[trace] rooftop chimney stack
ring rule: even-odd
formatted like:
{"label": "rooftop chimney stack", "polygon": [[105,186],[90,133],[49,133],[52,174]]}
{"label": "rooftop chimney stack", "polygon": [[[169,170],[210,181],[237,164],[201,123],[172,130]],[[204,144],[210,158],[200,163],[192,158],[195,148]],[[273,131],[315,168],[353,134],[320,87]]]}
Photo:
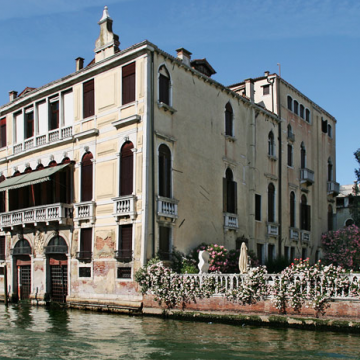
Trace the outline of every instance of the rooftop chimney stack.
{"label": "rooftop chimney stack", "polygon": [[268,77],[270,74],[270,72],[269,71],[265,71],[264,74],[264,76]]}
{"label": "rooftop chimney stack", "polygon": [[80,57],[79,57],[75,59],[76,63],[76,71],[78,71],[82,69],[83,69],[84,65],[84,58]]}
{"label": "rooftop chimney stack", "polygon": [[119,46],[120,44],[119,40],[119,36],[113,33],[112,26],[113,21],[109,15],[107,5],[104,8],[102,17],[98,23],[100,26],[100,34],[98,38],[95,43],[95,50],[94,48],[95,56],[95,62],[100,61],[113,55],[119,51]]}
{"label": "rooftop chimney stack", "polygon": [[250,78],[245,80],[245,95],[249,98],[251,102],[254,102],[254,83],[253,79]]}
{"label": "rooftop chimney stack", "polygon": [[9,92],[9,96],[10,102],[17,98],[18,92],[14,90],[10,91]]}
{"label": "rooftop chimney stack", "polygon": [[183,48],[178,48],[180,49],[176,49],[177,53],[177,57],[181,60],[182,60],[182,62],[188,66],[190,66],[191,57],[192,53]]}

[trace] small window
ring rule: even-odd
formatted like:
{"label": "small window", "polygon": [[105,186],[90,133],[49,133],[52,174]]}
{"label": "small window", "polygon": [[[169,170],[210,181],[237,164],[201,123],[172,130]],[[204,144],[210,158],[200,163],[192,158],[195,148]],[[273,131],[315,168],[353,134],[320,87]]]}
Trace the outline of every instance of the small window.
{"label": "small window", "polygon": [[293,146],[290,144],[288,144],[287,147],[287,165],[290,167],[294,166],[293,165]]}
{"label": "small window", "polygon": [[135,101],[135,62],[130,64],[123,67],[122,70],[122,105]]}
{"label": "small window", "polygon": [[225,107],[225,135],[232,136],[233,136],[233,111],[232,107],[230,103],[227,103]]}
{"label": "small window", "polygon": [[293,107],[293,100],[291,96],[287,96],[287,104],[288,110],[292,111]]}
{"label": "small window", "polygon": [[305,110],[303,105],[301,103],[300,108],[300,116],[303,120],[304,118],[304,110]]}
{"label": "small window", "polygon": [[120,279],[131,279],[131,267],[118,267],[117,270],[117,278]]}
{"label": "small window", "polygon": [[268,155],[271,156],[275,156],[275,144],[274,135],[272,131],[271,130],[268,136]]}
{"label": "small window", "polygon": [[305,116],[306,122],[310,123],[310,110],[308,109],[307,108],[305,112],[306,118]]}
{"label": "small window", "polygon": [[263,88],[263,95],[269,95],[270,93],[270,85],[264,85]]}
{"label": "small window", "polygon": [[257,244],[257,256],[258,260],[261,265],[264,263],[263,255],[263,251],[264,245],[262,244]]}
{"label": "small window", "polygon": [[328,131],[328,135],[331,139],[332,137],[332,128],[330,124],[328,124],[328,129],[327,133]]}
{"label": "small window", "polygon": [[79,267],[79,277],[91,277],[91,268],[89,267]]}
{"label": "small window", "polygon": [[86,118],[94,115],[95,111],[94,94],[94,79],[91,79],[93,80],[88,81],[83,84],[83,118]]}
{"label": "small window", "polygon": [[268,186],[268,222],[271,223],[275,222],[275,187],[271,182]]}
{"label": "small window", "polygon": [[322,131],[323,133],[327,133],[328,128],[328,124],[326,119],[325,121],[322,117]]}
{"label": "small window", "polygon": [[261,195],[255,194],[255,220],[260,221],[261,221]]}
{"label": "small window", "polygon": [[5,272],[5,266],[1,266],[3,267],[0,267],[0,276],[3,276]]}
{"label": "small window", "polygon": [[298,101],[296,100],[294,100],[294,113],[298,115],[299,105]]}
{"label": "small window", "polygon": [[159,256],[161,260],[170,260],[170,251],[171,253],[170,246],[170,228],[168,227],[160,226],[159,229]]}
{"label": "small window", "polygon": [[161,102],[165,104],[170,105],[170,92],[171,86],[170,79],[170,75],[168,71],[165,66],[161,66],[159,70],[159,102]]}
{"label": "small window", "polygon": [[2,118],[1,120],[0,118],[0,148],[6,147],[7,145],[6,128],[6,118]]}

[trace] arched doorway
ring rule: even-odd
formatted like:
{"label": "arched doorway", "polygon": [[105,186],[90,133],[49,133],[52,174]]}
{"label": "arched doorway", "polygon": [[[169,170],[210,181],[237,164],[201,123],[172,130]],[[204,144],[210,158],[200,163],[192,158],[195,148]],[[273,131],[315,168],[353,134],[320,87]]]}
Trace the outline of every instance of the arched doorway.
{"label": "arched doorway", "polygon": [[49,285],[50,301],[56,302],[65,303],[68,289],[68,279],[67,275],[68,271],[68,261],[67,257],[68,247],[64,239],[59,236],[55,236],[50,240],[48,244],[45,248],[45,253],[47,257],[49,280],[48,287]]}
{"label": "arched doorway", "polygon": [[14,260],[16,271],[14,274],[14,294],[18,300],[25,300],[30,298],[31,288],[31,260],[30,256],[31,252],[31,247],[29,243],[26,239],[20,239],[11,251]]}

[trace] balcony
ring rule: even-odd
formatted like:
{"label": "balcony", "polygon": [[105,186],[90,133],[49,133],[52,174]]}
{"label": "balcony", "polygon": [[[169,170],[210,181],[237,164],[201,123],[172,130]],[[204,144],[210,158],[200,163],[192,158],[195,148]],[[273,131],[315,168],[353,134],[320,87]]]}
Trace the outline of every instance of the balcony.
{"label": "balcony", "polygon": [[268,223],[267,226],[267,234],[270,236],[278,236],[279,234],[279,225],[275,223]]}
{"label": "balcony", "polygon": [[160,197],[160,195],[157,199],[157,215],[169,218],[172,218],[174,221],[178,216],[178,201],[174,199],[170,198]]}
{"label": "balcony", "polygon": [[7,228],[11,228],[11,229],[15,226],[20,226],[33,225],[35,226],[39,223],[46,223],[47,226],[51,222],[57,222],[60,224],[68,224],[72,217],[72,205],[59,203],[57,204],[45,205],[41,206],[23,209],[4,213],[0,215],[0,227],[2,230]]}
{"label": "balcony", "polygon": [[301,233],[301,241],[305,243],[309,243],[310,241],[310,232],[302,230]]}
{"label": "balcony", "polygon": [[115,252],[115,256],[116,260],[123,262],[131,262],[133,259],[133,251],[131,250],[118,250],[116,251]]}
{"label": "balcony", "polygon": [[120,217],[129,217],[133,220],[135,219],[136,215],[135,207],[136,203],[136,199],[135,195],[129,195],[127,196],[123,196],[115,198],[112,198],[112,199],[114,203],[114,211],[113,215],[117,220],[118,221]]}
{"label": "balcony", "polygon": [[84,202],[78,203],[74,205],[75,209],[75,214],[74,221],[78,222],[79,223],[82,221],[89,221],[93,224],[95,221],[95,202],[93,201],[87,201],[89,202]]}
{"label": "balcony", "polygon": [[80,252],[76,252],[76,259],[83,262],[90,262],[92,258],[92,252],[90,251],[78,251]]}
{"label": "balcony", "polygon": [[314,182],[314,171],[311,170],[306,168],[302,168],[301,170],[300,168],[300,179],[301,183],[305,183],[308,185],[312,185]]}
{"label": "balcony", "polygon": [[290,240],[298,241],[299,239],[299,230],[295,228],[290,228]]}
{"label": "balcony", "polygon": [[61,128],[54,130],[49,131],[47,134],[39,135],[26,139],[21,143],[19,143],[13,146],[13,154],[18,154],[22,152],[27,151],[39,147],[56,142],[60,141],[64,139],[71,138],[73,134],[73,129],[72,125],[67,127]]}
{"label": "balcony", "polygon": [[66,254],[68,251],[68,247],[65,245],[50,245],[45,247],[44,246],[45,254]]}
{"label": "balcony", "polygon": [[288,140],[292,142],[296,141],[295,140],[295,134],[292,132],[288,132],[287,137]]}
{"label": "balcony", "polygon": [[340,193],[340,187],[339,183],[338,183],[334,181],[328,181],[327,184],[327,193],[336,196]]}
{"label": "balcony", "polygon": [[224,213],[224,229],[227,230],[237,230],[239,227],[238,222],[238,218],[237,214],[228,213]]}

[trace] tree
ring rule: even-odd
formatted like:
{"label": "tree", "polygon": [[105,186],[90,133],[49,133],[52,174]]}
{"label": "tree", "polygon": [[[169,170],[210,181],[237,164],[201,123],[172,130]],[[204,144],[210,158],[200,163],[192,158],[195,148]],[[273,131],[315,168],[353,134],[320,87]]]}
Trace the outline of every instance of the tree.
{"label": "tree", "polygon": [[354,155],[356,160],[359,165],[359,168],[358,168],[354,170],[356,178],[356,181],[353,188],[353,195],[354,193],[353,203],[351,207],[350,208],[350,212],[354,221],[354,223],[358,226],[360,226],[360,148],[354,153]]}

